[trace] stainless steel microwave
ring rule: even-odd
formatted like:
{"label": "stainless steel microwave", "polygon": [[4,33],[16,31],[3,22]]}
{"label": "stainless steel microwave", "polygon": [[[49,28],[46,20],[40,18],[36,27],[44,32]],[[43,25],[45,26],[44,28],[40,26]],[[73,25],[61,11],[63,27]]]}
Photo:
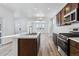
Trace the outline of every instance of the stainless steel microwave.
{"label": "stainless steel microwave", "polygon": [[79,10],[77,9],[75,9],[69,13],[65,15],[64,16],[64,23],[70,23],[75,22],[79,22],[79,18],[77,17],[79,17],[78,13],[79,15]]}

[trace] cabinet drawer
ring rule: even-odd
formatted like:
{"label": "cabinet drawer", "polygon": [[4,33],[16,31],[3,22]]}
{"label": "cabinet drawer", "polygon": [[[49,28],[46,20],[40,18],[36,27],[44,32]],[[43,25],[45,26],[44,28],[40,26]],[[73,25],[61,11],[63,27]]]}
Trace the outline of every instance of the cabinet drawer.
{"label": "cabinet drawer", "polygon": [[72,46],[78,49],[79,49],[79,43],[75,41],[71,40],[70,41],[70,46]]}

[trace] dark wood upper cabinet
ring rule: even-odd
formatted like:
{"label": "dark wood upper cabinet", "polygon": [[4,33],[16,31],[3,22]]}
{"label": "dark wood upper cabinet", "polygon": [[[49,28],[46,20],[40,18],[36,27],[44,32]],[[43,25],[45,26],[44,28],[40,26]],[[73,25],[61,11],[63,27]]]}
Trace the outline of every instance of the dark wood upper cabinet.
{"label": "dark wood upper cabinet", "polygon": [[78,8],[78,3],[71,3],[71,11],[77,8]]}
{"label": "dark wood upper cabinet", "polygon": [[64,8],[64,15],[68,13],[77,8],[78,8],[78,3],[68,3]]}
{"label": "dark wood upper cabinet", "polygon": [[[56,16],[57,24],[57,25],[61,26],[59,25],[70,25],[73,21],[74,23],[74,19],[75,21],[79,19],[78,17],[79,13],[79,4],[77,3],[69,3],[63,8],[62,9]],[[67,15],[71,13],[71,12],[75,10],[76,8],[77,12],[76,10],[77,14],[76,13],[77,17],[76,19],[75,17],[75,19],[71,17],[72,16],[76,16],[73,14],[70,16],[70,14],[67,18]]]}
{"label": "dark wood upper cabinet", "polygon": [[62,25],[64,21],[64,9],[63,9],[56,15],[57,21],[57,25]]}
{"label": "dark wood upper cabinet", "polygon": [[57,19],[56,22],[58,26],[60,23],[60,14],[59,12],[56,16]]}
{"label": "dark wood upper cabinet", "polygon": [[60,12],[60,24],[62,25],[64,22],[64,10],[63,8]]}
{"label": "dark wood upper cabinet", "polygon": [[65,15],[71,11],[71,6],[72,6],[70,2],[69,4],[67,4],[64,8],[64,15]]}

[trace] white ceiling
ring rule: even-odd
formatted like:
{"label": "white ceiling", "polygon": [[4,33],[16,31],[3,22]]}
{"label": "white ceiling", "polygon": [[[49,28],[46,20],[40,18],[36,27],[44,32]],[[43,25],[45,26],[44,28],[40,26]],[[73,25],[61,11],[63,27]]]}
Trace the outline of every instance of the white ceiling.
{"label": "white ceiling", "polygon": [[[20,17],[33,18],[37,16],[39,17],[39,16],[42,17],[49,18],[47,17],[52,17],[66,4],[62,3],[5,3],[1,5],[3,5],[3,7],[4,7],[13,13],[15,17]],[[41,17],[40,19],[42,19]],[[40,15],[41,15],[42,16],[40,16]]]}

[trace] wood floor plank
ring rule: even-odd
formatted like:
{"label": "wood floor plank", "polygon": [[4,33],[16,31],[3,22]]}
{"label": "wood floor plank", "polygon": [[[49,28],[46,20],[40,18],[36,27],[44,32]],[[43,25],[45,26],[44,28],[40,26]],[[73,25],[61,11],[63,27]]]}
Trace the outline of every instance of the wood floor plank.
{"label": "wood floor plank", "polygon": [[48,36],[50,35],[48,34],[44,33],[46,34],[41,34],[41,38],[40,42],[41,40],[40,47],[39,51],[38,56],[60,56],[60,55],[57,50],[57,49],[54,44],[53,41],[53,40],[52,36]]}

